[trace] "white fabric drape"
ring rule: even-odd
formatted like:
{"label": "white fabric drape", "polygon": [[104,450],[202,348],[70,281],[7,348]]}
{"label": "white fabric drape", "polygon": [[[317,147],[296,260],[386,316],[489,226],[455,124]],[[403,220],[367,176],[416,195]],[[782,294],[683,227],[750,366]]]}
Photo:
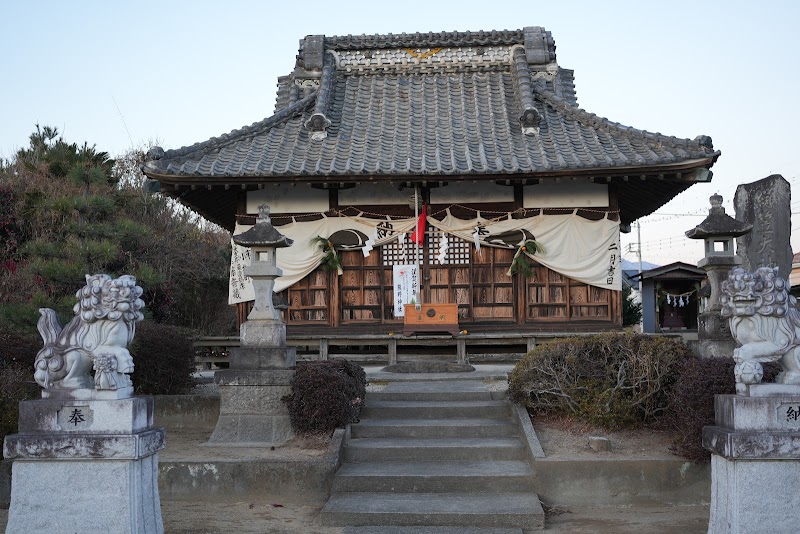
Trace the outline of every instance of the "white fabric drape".
{"label": "white fabric drape", "polygon": [[[430,226],[444,233],[471,242],[478,236],[481,246],[494,246],[484,240],[492,235],[515,230],[528,230],[544,248],[544,252],[529,256],[550,269],[581,282],[606,289],[621,290],[619,223],[606,218],[596,221],[588,220],[573,213],[561,215],[541,215],[521,219],[505,218],[491,221],[480,216],[470,220],[454,218],[448,211],[446,217],[440,221],[430,217],[426,220]],[[399,239],[401,235],[413,231],[416,219],[385,220],[356,216],[352,217],[324,217],[316,221],[294,222],[277,228],[281,233],[294,240],[292,247],[277,249],[277,262],[284,274],[275,281],[275,292],[281,291],[301,280],[319,266],[321,260],[325,255],[318,243],[312,243],[312,239],[318,236],[327,238],[339,230],[357,230],[368,236],[377,235],[374,247]],[[229,304],[253,300],[254,295],[250,281],[243,273],[244,266],[250,263],[248,251],[232,243],[231,281],[229,295]],[[234,234],[246,231],[251,226],[237,225]],[[372,250],[367,253],[376,254],[379,250]]]}

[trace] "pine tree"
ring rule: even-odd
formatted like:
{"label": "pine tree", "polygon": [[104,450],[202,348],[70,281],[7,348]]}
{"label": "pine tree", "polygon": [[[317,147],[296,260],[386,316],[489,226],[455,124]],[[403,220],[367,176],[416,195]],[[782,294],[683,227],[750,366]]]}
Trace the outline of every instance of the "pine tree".
{"label": "pine tree", "polygon": [[84,283],[84,274],[105,273],[112,275],[133,274],[144,289],[148,315],[158,321],[195,328],[210,334],[226,333],[233,325],[233,314],[227,307],[229,236],[226,231],[211,226],[196,215],[166,197],[143,193],[140,167],[142,151],[133,151],[116,161],[93,146],[65,142],[56,128],[37,126],[27,148],[20,150],[12,161],[0,164],[0,237],[7,237],[5,246],[0,246],[0,320],[34,332],[39,307],[55,308],[63,322],[71,317],[75,291]]}
{"label": "pine tree", "polygon": [[639,324],[642,318],[642,303],[634,301],[631,287],[627,286],[623,286],[622,293],[623,325],[627,326]]}
{"label": "pine tree", "polygon": [[[82,285],[86,273],[133,274],[143,283],[148,285],[161,283],[160,277],[145,263],[140,262],[130,254],[132,244],[146,235],[147,229],[129,219],[117,201],[114,161],[107,154],[85,143],[81,146],[64,141],[56,128],[38,126],[30,138],[29,148],[19,150],[3,181],[8,183],[18,197],[17,209],[20,239],[18,254],[20,260],[14,282],[22,289],[14,300],[28,307],[54,307],[64,319],[70,317],[75,291]],[[30,315],[26,314],[25,324],[31,323]]]}

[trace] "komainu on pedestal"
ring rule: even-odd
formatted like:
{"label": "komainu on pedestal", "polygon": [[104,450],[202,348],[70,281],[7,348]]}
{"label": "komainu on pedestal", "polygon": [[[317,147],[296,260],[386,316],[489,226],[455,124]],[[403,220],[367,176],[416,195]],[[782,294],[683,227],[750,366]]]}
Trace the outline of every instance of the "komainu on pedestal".
{"label": "komainu on pedestal", "polygon": [[126,275],[114,278],[104,274],[86,275],[86,285],[77,292],[73,318],[62,329],[52,309],[42,309],[38,327],[45,345],[36,356],[34,378],[42,388],[42,399],[20,402],[19,432],[5,437],[4,456],[12,461],[12,487],[7,534],[82,532],[108,532],[138,534],[162,534],[163,530],[158,489],[158,452],[165,447],[165,432],[153,426],[153,398],[133,396],[133,387],[129,375],[135,366],[127,347],[134,337],[136,322],[143,319],[142,289],[133,276]]}
{"label": "komainu on pedestal", "polygon": [[[143,292],[133,276],[127,275],[114,279],[104,274],[86,275],[86,285],[76,293],[78,301],[73,308],[75,316],[65,327],[61,328],[54,310],[41,307],[38,328],[45,344],[36,357],[34,378],[39,385],[46,389],[94,388],[98,390],[113,390],[132,386],[128,373],[133,372],[134,364],[127,347],[134,337],[136,322],[142,320],[144,303],[140,298]],[[89,373],[94,369],[96,373],[94,379]]]}
{"label": "komainu on pedestal", "polygon": [[[712,478],[710,515],[708,533],[713,534],[748,534],[756,532],[797,532],[797,511],[800,507],[800,494],[797,490],[797,482],[800,478],[800,315],[795,307],[795,299],[788,294],[788,283],[778,275],[778,268],[762,267],[753,272],[738,268],[733,269],[722,286],[721,316],[728,319],[732,335],[741,346],[734,350],[736,395],[715,395],[715,425],[703,428],[703,446],[711,452]],[[782,369],[774,383],[762,383],[764,362],[778,362]]]}
{"label": "komainu on pedestal", "polygon": [[761,363],[778,361],[783,369],[774,382],[781,384],[800,385],[800,312],[796,309],[796,298],[788,294],[788,283],[779,276],[777,268],[762,267],[751,273],[738,267],[733,269],[722,285],[722,318],[728,318],[732,335],[741,346],[734,350],[737,392],[743,393],[746,386],[760,383],[763,376]]}

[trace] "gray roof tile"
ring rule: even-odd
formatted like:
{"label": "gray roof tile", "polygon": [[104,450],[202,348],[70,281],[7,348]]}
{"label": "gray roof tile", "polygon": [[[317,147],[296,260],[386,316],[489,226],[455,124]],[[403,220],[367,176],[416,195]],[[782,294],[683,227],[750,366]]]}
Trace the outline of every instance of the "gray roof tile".
{"label": "gray roof tile", "polygon": [[[372,175],[397,175],[531,174],[564,171],[654,166],[718,156],[708,138],[680,139],[627,127],[577,108],[573,72],[555,65],[555,46],[549,33],[539,28],[528,36],[540,49],[534,56],[552,58],[549,64],[514,63],[525,40],[524,31],[481,32],[451,32],[403,35],[308,38],[302,42],[296,73],[279,79],[278,108],[274,116],[211,140],[168,152],[146,164],[145,172],[155,176],[238,177],[349,176]],[[314,63],[319,64],[318,47],[325,42],[325,70],[303,71],[303,46],[315,47]],[[537,133],[523,132],[520,118],[525,110],[541,117]],[[315,139],[323,129],[325,138]],[[307,122],[316,113],[317,122]]]}

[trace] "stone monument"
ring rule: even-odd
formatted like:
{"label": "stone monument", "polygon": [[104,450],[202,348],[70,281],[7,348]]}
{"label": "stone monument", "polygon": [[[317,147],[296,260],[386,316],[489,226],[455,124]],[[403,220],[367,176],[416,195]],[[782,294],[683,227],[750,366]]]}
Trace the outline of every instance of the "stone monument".
{"label": "stone monument", "polygon": [[[754,272],[734,268],[722,288],[722,316],[728,320],[731,333],[741,346],[733,350],[737,395],[717,395],[715,399],[715,425],[703,429],[703,444],[712,454],[712,486],[709,534],[741,534],[759,532],[796,532],[800,497],[798,486],[800,479],[800,313],[796,308],[795,299],[788,294],[788,283],[778,275],[778,268],[761,267]],[[761,383],[763,372],[761,362],[779,361],[782,371],[773,384]]]}
{"label": "stone monument", "polygon": [[209,440],[208,445],[257,446],[279,446],[293,437],[288,411],[281,399],[291,393],[290,383],[295,371],[288,369],[296,363],[296,348],[286,346],[286,327],[273,303],[274,280],[283,274],[276,262],[276,248],[291,246],[292,240],[282,235],[271,223],[268,206],[262,204],[255,226],[243,233],[233,237],[234,243],[251,249],[251,265],[244,271],[253,281],[255,300],[252,310],[240,328],[240,347],[230,350],[230,369],[216,372],[215,380],[220,392],[220,414],[216,427]]}
{"label": "stone monument", "polygon": [[695,351],[702,357],[729,357],[736,345],[728,327],[728,322],[719,315],[722,308],[720,300],[722,284],[731,268],[741,264],[741,258],[734,252],[734,239],[751,231],[752,225],[738,221],[726,214],[722,204],[723,198],[717,194],[710,197],[711,206],[708,217],[695,228],[686,232],[686,236],[692,239],[705,239],[705,257],[698,262],[698,266],[706,271],[708,292],[706,303],[703,310],[698,317],[698,340]]}
{"label": "stone monument", "polygon": [[43,387],[41,400],[20,402],[19,433],[5,437],[4,456],[13,460],[11,502],[6,533],[112,532],[117,533],[163,533],[157,480],[158,472],[157,452],[165,447],[165,430],[153,428],[153,398],[134,396],[129,374],[135,365],[127,348],[134,335],[136,322],[142,319],[142,288],[128,275],[113,279],[108,274],[86,275],[86,285],[78,292],[74,318],[62,329],[53,310],[42,308],[38,328],[45,344],[36,357],[34,379]]}
{"label": "stone monument", "polygon": [[793,256],[790,243],[791,231],[791,193],[790,184],[780,175],[773,175],[755,182],[739,185],[735,193],[734,202],[737,220],[752,224],[753,228],[751,233],[743,235],[737,239],[738,251],[743,260],[742,267],[749,271],[754,271],[759,267],[778,267],[780,275],[787,278],[791,270]]}

